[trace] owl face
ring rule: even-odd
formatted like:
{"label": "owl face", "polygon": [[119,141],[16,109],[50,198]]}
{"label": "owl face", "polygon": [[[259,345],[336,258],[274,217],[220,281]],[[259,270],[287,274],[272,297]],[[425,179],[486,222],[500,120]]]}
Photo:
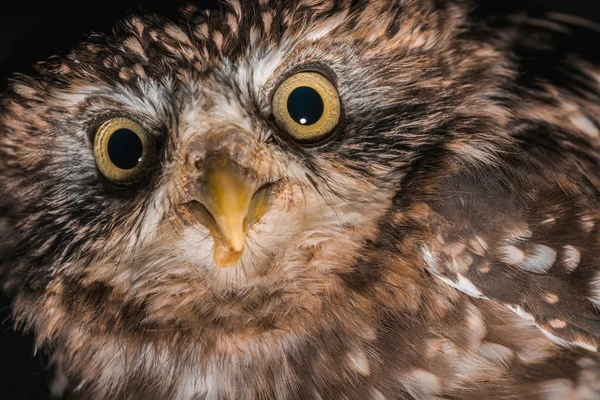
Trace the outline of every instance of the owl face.
{"label": "owl face", "polygon": [[[452,158],[454,166],[487,160],[501,137],[490,134],[502,120],[490,99],[498,83],[493,73],[495,52],[478,44],[477,53],[460,33],[461,18],[455,5],[406,4],[401,14],[395,2],[309,4],[302,2],[254,3],[244,10],[233,2],[217,13],[186,9],[180,23],[154,17],[132,18],[112,36],[93,37],[64,58],[40,64],[38,76],[17,79],[4,103],[0,159],[2,206],[15,222],[4,228],[11,236],[7,259],[19,273],[6,280],[8,290],[25,280],[32,291],[55,291],[65,298],[101,290],[120,300],[118,304],[144,304],[143,320],[197,322],[199,310],[216,309],[229,299],[270,298],[286,311],[280,300],[290,297],[289,309],[308,308],[322,295],[336,295],[336,282],[361,259],[360,247],[375,239],[377,224],[402,197],[427,194],[426,175]],[[404,179],[415,174],[424,176],[415,187],[404,187]],[[275,304],[265,300],[260,306],[267,310]]]}

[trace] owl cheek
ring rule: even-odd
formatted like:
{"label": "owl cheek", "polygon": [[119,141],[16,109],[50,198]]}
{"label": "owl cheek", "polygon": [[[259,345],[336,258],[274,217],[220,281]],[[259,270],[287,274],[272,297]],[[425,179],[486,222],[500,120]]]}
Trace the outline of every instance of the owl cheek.
{"label": "owl cheek", "polygon": [[229,130],[224,132],[196,138],[190,141],[183,151],[182,161],[176,175],[182,189],[177,202],[178,211],[189,223],[200,223],[207,228],[214,241],[213,256],[215,264],[220,267],[227,267],[236,265],[244,252],[246,239],[249,230],[267,211],[273,183],[266,177],[259,175],[252,166],[254,163],[251,156],[253,145],[250,135],[236,130]]}

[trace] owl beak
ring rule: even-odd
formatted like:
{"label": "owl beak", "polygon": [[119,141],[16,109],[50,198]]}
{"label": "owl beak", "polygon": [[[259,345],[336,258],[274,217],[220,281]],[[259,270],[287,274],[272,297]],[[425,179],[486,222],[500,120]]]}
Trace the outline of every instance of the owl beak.
{"label": "owl beak", "polygon": [[260,187],[258,180],[253,178],[250,173],[225,156],[216,156],[207,164],[202,197],[202,202],[210,215],[206,224],[214,240],[214,249],[213,258],[218,267],[226,267],[235,265],[243,254],[247,234],[251,225],[263,215],[267,207],[267,192]]}

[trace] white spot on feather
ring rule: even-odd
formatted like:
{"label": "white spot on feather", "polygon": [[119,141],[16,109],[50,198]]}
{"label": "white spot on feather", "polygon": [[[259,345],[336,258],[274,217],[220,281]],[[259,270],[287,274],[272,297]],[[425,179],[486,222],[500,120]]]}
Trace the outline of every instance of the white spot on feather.
{"label": "white spot on feather", "polygon": [[554,222],[555,222],[555,218],[554,217],[550,217],[546,219],[541,222],[541,225],[545,225],[550,224]]}
{"label": "white spot on feather", "polygon": [[456,257],[452,259],[453,270],[460,273],[465,272],[470,268],[474,260],[473,256],[469,252],[465,251]]}
{"label": "white spot on feather", "polygon": [[425,351],[424,353],[426,358],[430,359],[436,357],[440,352],[440,347],[442,339],[426,339]]}
{"label": "white spot on feather", "polygon": [[137,38],[132,36],[127,39],[123,42],[123,45],[144,59],[147,59],[147,56],[145,52],[144,48],[140,42]]}
{"label": "white spot on feather", "polygon": [[451,243],[447,244],[445,249],[451,258],[454,258],[458,256],[464,251],[465,247],[466,247],[464,243],[460,242],[453,242],[455,243]]}
{"label": "white spot on feather", "polygon": [[540,327],[541,332],[549,339],[553,342],[557,344],[562,347],[570,348],[576,346],[574,347],[579,347],[592,352],[596,352],[598,347],[592,344],[584,342],[580,340],[570,341],[555,335]]}
{"label": "white spot on feather", "polygon": [[376,389],[372,389],[372,399],[375,400],[386,400],[386,398],[380,391]]}
{"label": "white spot on feather", "polygon": [[473,252],[476,254],[480,256],[484,256],[488,248],[488,245],[486,241],[481,238],[481,237],[476,235],[475,238],[470,240],[469,243]]}
{"label": "white spot on feather", "polygon": [[580,219],[581,225],[584,230],[589,233],[590,232],[594,229],[595,225],[595,218],[589,215],[584,215],[580,217]]}
{"label": "white spot on feather", "polygon": [[550,326],[556,329],[561,329],[566,327],[567,325],[565,321],[558,319],[553,319],[548,322]]}
{"label": "white spot on feather", "polygon": [[579,340],[575,341],[573,341],[573,344],[578,347],[582,348],[591,352],[597,352],[597,346],[593,344],[584,342]]}
{"label": "white spot on feather", "polygon": [[581,260],[581,254],[578,249],[571,245],[567,245],[563,247],[564,253],[563,263],[566,269],[570,272],[574,271],[578,267]]}
{"label": "white spot on feather", "polygon": [[235,15],[231,14],[227,14],[227,23],[229,26],[231,30],[231,33],[236,34],[237,34],[238,30],[238,21]]}
{"label": "white spot on feather", "polygon": [[506,304],[505,306],[510,310],[522,318],[523,318],[529,321],[535,321],[535,319],[533,315],[525,311],[522,307],[518,305],[514,305]]}
{"label": "white spot on feather", "polygon": [[431,251],[427,246],[423,246],[422,249],[424,260],[430,270],[435,273],[439,272],[437,260],[436,259],[433,255]]}
{"label": "white spot on feather", "polygon": [[570,118],[570,121],[579,129],[583,132],[592,137],[598,137],[600,134],[598,127],[587,117],[581,114],[578,115]]}
{"label": "white spot on feather", "polygon": [[261,15],[264,27],[265,32],[269,32],[271,30],[272,18],[272,14],[268,12],[264,11],[266,12],[262,12]]}
{"label": "white spot on feather", "polygon": [[534,249],[533,254],[527,256],[519,265],[519,267],[530,272],[537,273],[545,273],[551,268],[554,263],[556,259],[557,254],[555,250],[545,245],[537,245]]}
{"label": "white spot on feather", "polygon": [[506,239],[508,243],[514,244],[522,242],[532,237],[532,232],[527,223],[521,223],[514,226],[508,230]]}
{"label": "white spot on feather", "polygon": [[597,362],[593,359],[588,357],[584,357],[582,358],[577,360],[577,365],[581,368],[585,369],[590,368],[594,368],[597,366]]}
{"label": "white spot on feather", "polygon": [[511,245],[507,245],[500,248],[501,253],[501,260],[506,263],[510,265],[515,265],[523,261],[526,255],[519,249],[515,246]]}
{"label": "white spot on feather", "polygon": [[513,245],[508,245],[500,248],[501,256],[501,260],[507,264],[516,266],[529,272],[538,273],[545,273],[555,263],[557,252],[553,249],[544,245],[536,245],[531,254],[527,255],[520,249]]}
{"label": "white spot on feather", "polygon": [[487,299],[479,289],[467,278],[459,274],[457,275],[458,279],[455,281],[453,281],[447,277],[440,275],[434,275],[447,284],[473,297],[478,298],[482,298]]}
{"label": "white spot on feather", "polygon": [[403,380],[402,384],[405,390],[412,396],[418,399],[430,398],[430,396],[439,392],[441,387],[439,379],[433,373],[420,369],[415,369]]}
{"label": "white spot on feather", "polygon": [[600,272],[596,272],[590,282],[590,286],[589,291],[590,296],[589,298],[595,305],[599,310],[600,308]]}
{"label": "white spot on feather", "polygon": [[567,379],[557,379],[551,381],[543,382],[540,386],[540,394],[542,399],[549,400],[558,400],[571,399],[573,390],[573,383]]}
{"label": "white spot on feather", "polygon": [[356,349],[348,354],[349,363],[351,368],[355,371],[367,377],[370,373],[370,368],[368,359],[366,355],[362,349]]}
{"label": "white spot on feather", "polygon": [[545,301],[550,304],[554,304],[558,302],[559,301],[559,297],[555,294],[551,293],[545,293],[544,296],[543,295]]}
{"label": "white spot on feather", "polygon": [[191,46],[192,44],[188,35],[179,27],[173,24],[168,23],[164,28],[164,32],[172,38],[180,42]]}
{"label": "white spot on feather", "polygon": [[549,339],[553,342],[559,345],[559,346],[568,348],[572,347],[572,343],[551,333],[546,330],[542,328],[540,328],[541,332]]}
{"label": "white spot on feather", "polygon": [[429,270],[439,279],[445,283],[475,298],[486,298],[468,278],[460,274],[457,274],[457,280],[454,281],[443,275],[438,267],[438,263],[431,251],[427,246],[423,246],[422,249],[424,260]]}
{"label": "white spot on feather", "polygon": [[482,344],[478,351],[479,355],[488,360],[498,364],[504,364],[510,361],[514,356],[514,351],[507,347],[497,343],[486,342]]}
{"label": "white spot on feather", "polygon": [[472,344],[474,347],[478,347],[481,341],[485,336],[487,331],[486,327],[481,315],[481,312],[474,304],[470,303],[468,305],[468,315],[466,319],[468,328],[469,335],[472,340]]}
{"label": "white spot on feather", "polygon": [[196,26],[195,30],[194,28],[194,33],[196,37],[202,40],[204,40],[208,39],[209,29],[208,31],[208,26],[205,22],[201,24]]}

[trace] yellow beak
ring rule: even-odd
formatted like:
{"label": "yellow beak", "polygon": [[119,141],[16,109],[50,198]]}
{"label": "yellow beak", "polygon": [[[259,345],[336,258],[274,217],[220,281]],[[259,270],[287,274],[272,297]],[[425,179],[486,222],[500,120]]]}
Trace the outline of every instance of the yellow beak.
{"label": "yellow beak", "polygon": [[226,267],[235,265],[243,254],[246,238],[250,225],[265,213],[267,206],[266,193],[256,193],[259,186],[257,180],[252,178],[249,174],[238,165],[224,156],[217,156],[207,165],[202,197],[204,205],[213,218],[207,224],[214,241],[214,251],[213,255],[215,263],[220,267]]}

